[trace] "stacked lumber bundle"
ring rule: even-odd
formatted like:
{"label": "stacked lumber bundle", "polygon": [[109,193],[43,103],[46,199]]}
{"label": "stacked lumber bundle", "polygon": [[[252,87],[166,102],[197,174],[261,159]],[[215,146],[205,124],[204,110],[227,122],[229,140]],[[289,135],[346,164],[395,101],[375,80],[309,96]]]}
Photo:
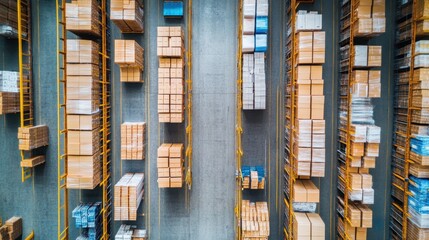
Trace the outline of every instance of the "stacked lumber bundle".
{"label": "stacked lumber bundle", "polygon": [[120,82],[143,82],[142,73],[144,66],[144,49],[134,40],[115,40],[115,63],[120,66]]}
{"label": "stacked lumber bundle", "polygon": [[264,166],[254,166],[256,167],[243,166],[242,168],[242,172],[243,180],[242,185],[243,189],[250,189],[254,190],[259,189],[264,189],[265,187],[265,171],[263,167]]}
{"label": "stacked lumber bundle", "polygon": [[11,71],[0,71],[0,114],[16,113],[20,111],[19,87],[19,72]]}
{"label": "stacked lumber bundle", "polygon": [[144,14],[143,7],[140,0],[112,0],[110,3],[110,18],[115,25],[119,28],[122,33],[143,33],[144,30],[143,19]]}
{"label": "stacked lumber bundle", "polygon": [[[17,4],[17,0],[0,0],[0,35],[11,37],[17,37],[18,31],[18,27]],[[24,20],[28,15],[28,9],[26,3],[22,4],[21,13]],[[26,36],[28,29],[26,24],[22,24],[22,31],[24,36]]]}
{"label": "stacked lumber bundle", "polygon": [[103,227],[102,225],[101,202],[94,203],[89,203],[81,204],[75,208],[72,212],[72,217],[75,223],[75,227],[81,229],[81,235],[75,239],[80,240],[94,240],[101,239],[102,231]]}
{"label": "stacked lumber bundle", "polygon": [[97,0],[73,0],[69,3],[66,3],[66,25],[66,29],[76,34],[87,34],[99,36],[101,32],[100,21],[100,9]]}
{"label": "stacked lumber bundle", "polygon": [[0,240],[14,240],[19,238],[22,234],[22,221],[21,217],[17,217],[15,216],[6,221],[4,226],[1,226],[1,222],[0,225]]}
{"label": "stacked lumber bundle", "polygon": [[74,39],[68,39],[66,60],[67,66],[67,88],[66,103],[67,123],[66,127],[68,131],[67,138],[67,152],[68,158],[67,165],[68,169],[67,180],[67,188],[72,189],[93,189],[100,183],[101,179],[100,142],[100,114],[99,110],[100,100],[99,65],[99,45],[95,42],[90,40]]}
{"label": "stacked lumber bundle", "polygon": [[144,139],[145,133],[146,123],[142,122],[124,122],[121,126],[121,160],[142,160],[145,158],[144,145]]}
{"label": "stacked lumber bundle", "polygon": [[27,159],[22,160],[20,164],[21,167],[27,167],[29,168],[34,167],[41,164],[45,163],[45,156],[43,155],[39,155],[41,156],[38,156]]}
{"label": "stacked lumber bundle", "polygon": [[175,144],[163,143],[158,149],[157,167],[158,173],[158,188],[182,188],[184,179],[184,165],[183,167],[184,159],[184,153],[183,155],[184,148],[183,144]]}
{"label": "stacked lumber bundle", "polygon": [[18,130],[19,149],[28,151],[31,150],[45,146],[47,146],[49,143],[48,127],[45,125],[38,125],[40,126],[26,127],[20,127]]}
{"label": "stacked lumber bundle", "polygon": [[184,119],[184,55],[183,57],[184,49],[184,44],[183,31],[181,27],[158,27],[157,48],[157,54],[159,57],[158,82],[158,110],[159,122],[172,123],[181,123]]}
{"label": "stacked lumber bundle", "polygon": [[242,230],[242,235],[243,239],[252,240],[267,240],[270,234],[269,213],[268,209],[267,202],[257,202],[255,203],[248,200],[242,200],[242,217],[241,215],[242,220],[241,224]]}
{"label": "stacked lumber bundle", "polygon": [[136,226],[132,226],[123,224],[124,225],[121,225],[116,235],[114,240],[147,240],[147,231],[142,229],[136,229]]}
{"label": "stacked lumber bundle", "polygon": [[133,221],[137,220],[137,211],[143,198],[144,194],[144,173],[127,173],[117,183],[114,188],[114,221]]}

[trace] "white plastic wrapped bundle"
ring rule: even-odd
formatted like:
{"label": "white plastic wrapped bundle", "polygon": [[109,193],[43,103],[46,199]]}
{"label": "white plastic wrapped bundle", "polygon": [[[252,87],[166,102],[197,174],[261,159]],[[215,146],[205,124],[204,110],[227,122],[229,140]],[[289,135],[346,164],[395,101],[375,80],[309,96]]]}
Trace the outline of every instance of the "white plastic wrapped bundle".
{"label": "white plastic wrapped bundle", "polygon": [[9,71],[0,71],[0,92],[19,92],[19,72]]}
{"label": "white plastic wrapped bundle", "polygon": [[243,93],[243,109],[248,110],[250,110],[254,108],[254,61],[254,55],[252,54],[243,54],[243,67],[242,65],[243,74],[242,79],[243,77],[243,87],[242,85]]}
{"label": "white plastic wrapped bundle", "polygon": [[268,16],[269,11],[268,11],[269,9],[268,0],[257,0],[257,6],[256,15],[259,16]]}
{"label": "white plastic wrapped bundle", "polygon": [[362,203],[365,204],[374,204],[374,189],[370,188],[372,189],[362,189]]}
{"label": "white plastic wrapped bundle", "polygon": [[255,17],[256,11],[255,13],[256,7],[256,0],[244,0],[243,5],[243,14],[244,18],[255,18]]}
{"label": "white plastic wrapped bundle", "polygon": [[349,199],[353,201],[362,201],[363,196],[362,192],[363,194],[363,189],[351,189],[353,190],[349,191]]}
{"label": "white plastic wrapped bundle", "polygon": [[265,109],[266,107],[266,93],[265,72],[265,54],[263,53],[255,53],[255,65],[254,69],[255,77],[254,86],[255,100],[255,104],[254,108],[257,109]]}
{"label": "white plastic wrapped bundle", "polygon": [[381,128],[375,125],[368,125],[367,128],[367,142],[370,143],[380,143],[381,133]]}
{"label": "white plastic wrapped bundle", "polygon": [[373,113],[373,106],[371,103],[371,99],[367,98],[353,98],[352,101],[351,113],[351,117],[352,123],[357,124],[368,124],[372,125],[374,124]]}
{"label": "white plastic wrapped bundle", "polygon": [[293,205],[293,210],[296,212],[308,212],[312,213],[316,212],[317,203],[313,203],[299,202],[295,202],[291,205]]}
{"label": "white plastic wrapped bundle", "polygon": [[243,34],[248,35],[253,35],[255,32],[255,18],[244,18],[243,21]]}
{"label": "white plastic wrapped bundle", "polygon": [[255,39],[254,35],[242,35],[242,52],[245,53],[250,53],[254,52],[255,46]]}

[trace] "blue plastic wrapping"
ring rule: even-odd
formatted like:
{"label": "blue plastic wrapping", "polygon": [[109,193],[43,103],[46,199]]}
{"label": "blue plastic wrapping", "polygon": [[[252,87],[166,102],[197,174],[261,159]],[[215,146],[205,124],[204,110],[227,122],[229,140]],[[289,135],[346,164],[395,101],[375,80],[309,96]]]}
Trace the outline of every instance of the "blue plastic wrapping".
{"label": "blue plastic wrapping", "polygon": [[72,212],[72,216],[75,220],[76,228],[81,228],[81,234],[79,237],[79,239],[97,240],[101,238],[102,230],[102,226],[101,205],[101,201],[93,204],[91,203],[85,204],[81,204],[75,208]]}
{"label": "blue plastic wrapping", "polygon": [[267,34],[256,34],[255,37],[255,52],[266,52],[267,50]]}
{"label": "blue plastic wrapping", "polygon": [[429,136],[418,136],[415,138],[411,138],[410,145],[411,143],[411,150],[416,153],[423,156],[429,156]]}
{"label": "blue plastic wrapping", "polygon": [[183,1],[164,1],[164,6],[163,11],[164,17],[183,17],[184,11],[184,6]]}
{"label": "blue plastic wrapping", "polygon": [[413,209],[416,212],[420,214],[429,214],[429,204],[428,199],[424,200],[418,200],[411,196],[409,196],[408,201],[409,207]]}
{"label": "blue plastic wrapping", "polygon": [[256,29],[256,34],[267,34],[268,32],[268,17],[264,16],[257,16],[256,19],[255,27]]}

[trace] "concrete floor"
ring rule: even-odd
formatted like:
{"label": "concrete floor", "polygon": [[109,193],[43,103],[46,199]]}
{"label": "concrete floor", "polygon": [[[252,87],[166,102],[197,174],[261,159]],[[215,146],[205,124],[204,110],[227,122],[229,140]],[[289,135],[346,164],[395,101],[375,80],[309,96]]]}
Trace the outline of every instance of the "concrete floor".
{"label": "concrete floor", "polygon": [[[144,0],[145,10],[145,34],[123,34],[112,24],[112,39],[135,39],[145,48],[144,84],[119,83],[119,67],[112,62],[112,153],[113,171],[112,182],[116,183],[126,172],[146,172],[144,205],[139,210],[139,220],[133,223],[149,229],[150,239],[234,239],[235,160],[235,113],[237,34],[237,1],[221,0],[203,0],[193,1],[193,57],[194,107],[193,186],[191,191],[184,189],[157,189],[156,150],[162,142],[185,142],[185,124],[159,124],[157,116],[157,86],[156,27],[181,24],[185,26],[183,21],[165,20],[161,14],[162,0]],[[55,2],[48,0],[33,0],[33,38],[35,105],[36,124],[48,124],[50,129],[50,145],[47,149],[47,163],[35,169],[34,176],[29,182],[21,183],[16,134],[20,116],[14,114],[0,117],[0,167],[0,197],[0,217],[7,219],[15,214],[24,218],[24,236],[34,228],[37,240],[55,239],[57,234],[57,137],[56,79],[55,65],[56,61]],[[269,48],[267,54],[267,111],[243,112],[243,165],[265,165],[267,176],[266,190],[253,193],[243,192],[244,199],[269,201],[271,224],[271,239],[282,239],[283,207],[282,201],[283,133],[284,46],[286,30],[284,1],[270,0],[270,19]],[[314,180],[321,190],[321,203],[318,209],[326,225],[327,240],[335,237],[336,153],[337,95],[338,7],[336,1],[317,1],[313,6],[304,5],[300,8],[313,9],[322,12],[327,45],[324,76],[325,85],[327,136],[326,177]],[[393,90],[393,59],[386,49],[393,49],[393,31],[389,30],[384,37],[378,38],[373,42],[384,46],[383,87],[382,98],[374,102],[377,106],[375,117],[377,124],[383,127],[383,151],[377,161],[377,169],[373,171],[376,199],[374,209],[383,209],[383,211],[374,211],[374,228],[368,231],[368,239],[388,239],[389,168]],[[125,121],[145,121],[147,125],[147,157],[145,161],[120,161],[119,148],[120,124]],[[17,71],[16,41],[0,37],[0,69]],[[95,201],[101,199],[99,189],[92,191],[70,191],[69,205],[72,210],[80,201]],[[395,7],[387,1],[387,19],[395,17],[388,11]],[[71,240],[79,233],[70,223]],[[116,232],[121,222],[113,222],[112,235]],[[389,20],[387,29],[392,29]]]}

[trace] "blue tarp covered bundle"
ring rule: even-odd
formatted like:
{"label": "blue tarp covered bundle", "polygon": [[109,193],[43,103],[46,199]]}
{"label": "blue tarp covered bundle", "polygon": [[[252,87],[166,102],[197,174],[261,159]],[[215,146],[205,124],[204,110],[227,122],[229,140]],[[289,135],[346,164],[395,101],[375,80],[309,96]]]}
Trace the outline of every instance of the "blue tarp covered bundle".
{"label": "blue tarp covered bundle", "polygon": [[411,150],[416,153],[423,156],[429,156],[429,136],[417,136],[416,138],[412,138],[410,143],[411,145]]}
{"label": "blue tarp covered bundle", "polygon": [[184,11],[184,6],[183,1],[164,1],[164,7],[163,11],[164,17],[183,17]]}
{"label": "blue tarp covered bundle", "polygon": [[267,50],[267,34],[256,34],[255,37],[255,52],[266,52]]}
{"label": "blue tarp covered bundle", "polygon": [[256,22],[255,26],[256,30],[256,34],[267,34],[268,32],[268,17],[264,16],[257,16],[256,18]]}
{"label": "blue tarp covered bundle", "polygon": [[81,204],[72,211],[72,216],[75,220],[75,224],[76,228],[81,228],[82,230],[81,234],[80,239],[97,240],[101,238],[102,231],[101,216],[100,214],[101,210],[101,202],[96,202],[98,203]]}
{"label": "blue tarp covered bundle", "polygon": [[245,177],[250,177],[250,172],[253,171],[257,171],[258,173],[258,179],[259,183],[265,176],[265,174],[264,167],[262,166],[251,166],[253,167],[247,166],[242,166],[242,176]]}
{"label": "blue tarp covered bundle", "polygon": [[410,176],[410,180],[416,184],[409,184],[409,189],[412,194],[409,196],[408,201],[410,208],[411,208],[416,212],[420,214],[429,214],[429,179],[419,178],[413,177],[415,176]]}

